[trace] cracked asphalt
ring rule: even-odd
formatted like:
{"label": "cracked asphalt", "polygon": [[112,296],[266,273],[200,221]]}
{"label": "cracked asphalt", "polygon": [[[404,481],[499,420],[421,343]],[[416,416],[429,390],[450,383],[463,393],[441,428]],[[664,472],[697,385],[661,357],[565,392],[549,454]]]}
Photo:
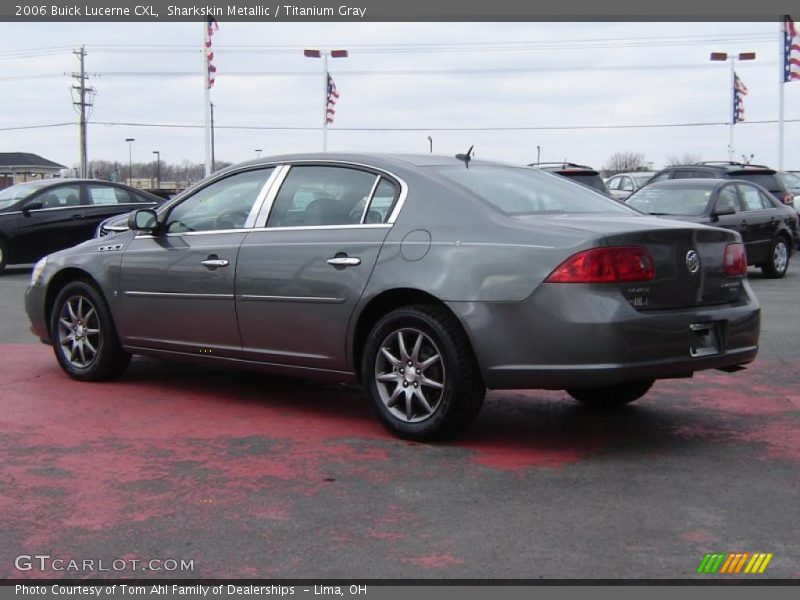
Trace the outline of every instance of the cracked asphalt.
{"label": "cracked asphalt", "polygon": [[[130,577],[343,578],[725,578],[694,573],[706,552],[772,552],[773,560],[761,578],[800,578],[800,325],[800,261],[796,258],[785,280],[767,280],[751,268],[751,282],[763,308],[761,349],[757,362],[736,374],[708,371],[687,380],[661,381],[637,404],[610,412],[588,411],[560,392],[524,391],[490,392],[481,415],[463,439],[451,444],[427,445],[395,440],[378,425],[357,387],[329,385],[136,358],[120,381],[88,385],[70,380],[59,370],[51,351],[28,334],[22,299],[30,269],[8,269],[0,278],[0,578]],[[171,559],[193,561],[191,571],[135,570],[16,570],[15,556],[39,554],[65,559],[128,560]]]}

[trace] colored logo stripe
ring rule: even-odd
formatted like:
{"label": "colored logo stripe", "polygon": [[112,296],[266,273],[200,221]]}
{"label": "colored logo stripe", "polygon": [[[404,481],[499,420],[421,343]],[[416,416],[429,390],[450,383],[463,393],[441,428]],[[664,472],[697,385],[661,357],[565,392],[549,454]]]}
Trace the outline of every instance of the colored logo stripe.
{"label": "colored logo stripe", "polygon": [[707,553],[704,557],[697,569],[697,573],[712,574],[737,574],[741,573],[750,574],[759,574],[763,573],[774,555],[770,553]]}

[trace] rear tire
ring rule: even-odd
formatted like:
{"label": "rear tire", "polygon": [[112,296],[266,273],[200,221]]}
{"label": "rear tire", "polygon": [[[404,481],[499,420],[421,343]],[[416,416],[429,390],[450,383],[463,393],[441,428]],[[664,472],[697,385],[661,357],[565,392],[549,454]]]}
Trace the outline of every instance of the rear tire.
{"label": "rear tire", "polygon": [[105,300],[99,291],[88,282],[79,280],[69,283],[59,292],[54,303],[51,315],[51,335],[54,350],[58,363],[70,377],[83,381],[100,381],[114,378],[121,374],[130,362],[130,355],[121,349],[111,315]]}
{"label": "rear tire", "polygon": [[7,248],[5,242],[0,238],[0,273],[5,269],[7,258]]}
{"label": "rear tire", "polygon": [[654,380],[642,380],[636,381],[625,382],[612,386],[603,388],[571,389],[566,390],[569,395],[580,402],[588,406],[599,408],[606,408],[628,404],[637,400],[646,394],[655,382]]}
{"label": "rear tire", "polygon": [[789,260],[791,249],[789,244],[785,238],[781,236],[775,239],[771,244],[768,258],[766,262],[760,266],[765,277],[770,278],[783,278],[788,268]]}
{"label": "rear tire", "polygon": [[446,310],[437,306],[418,304],[397,309],[387,314],[376,323],[366,340],[361,360],[361,376],[364,389],[374,411],[384,426],[399,437],[416,440],[437,440],[453,438],[465,429],[476,417],[482,405],[486,390],[468,339],[455,318]]}

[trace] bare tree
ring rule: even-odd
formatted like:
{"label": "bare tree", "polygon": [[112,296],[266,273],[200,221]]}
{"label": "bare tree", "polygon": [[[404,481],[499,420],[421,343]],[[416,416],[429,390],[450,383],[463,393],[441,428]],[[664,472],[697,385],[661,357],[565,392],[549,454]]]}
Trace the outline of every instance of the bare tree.
{"label": "bare tree", "polygon": [[603,171],[611,175],[618,173],[626,172],[645,171],[649,167],[644,154],[636,152],[616,152],[610,156],[603,166]]}
{"label": "bare tree", "polygon": [[702,158],[699,154],[693,153],[685,153],[681,155],[677,155],[673,154],[668,156],[666,162],[666,166],[687,165],[697,164],[701,162]]}

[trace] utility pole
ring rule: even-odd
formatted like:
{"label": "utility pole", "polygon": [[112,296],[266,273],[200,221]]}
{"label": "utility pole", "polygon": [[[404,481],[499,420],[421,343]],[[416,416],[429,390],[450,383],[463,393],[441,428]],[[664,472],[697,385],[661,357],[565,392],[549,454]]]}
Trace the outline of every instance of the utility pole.
{"label": "utility pole", "polygon": [[80,72],[71,74],[78,84],[72,86],[77,93],[77,101],[73,100],[73,105],[77,107],[79,114],[79,132],[80,178],[88,178],[87,126],[87,109],[92,106],[91,100],[87,101],[87,95],[91,96],[95,92],[94,88],[85,86],[88,78],[85,71],[85,60],[86,54],[85,47],[81,46],[80,50],[74,50],[73,53],[78,57],[80,66]]}

